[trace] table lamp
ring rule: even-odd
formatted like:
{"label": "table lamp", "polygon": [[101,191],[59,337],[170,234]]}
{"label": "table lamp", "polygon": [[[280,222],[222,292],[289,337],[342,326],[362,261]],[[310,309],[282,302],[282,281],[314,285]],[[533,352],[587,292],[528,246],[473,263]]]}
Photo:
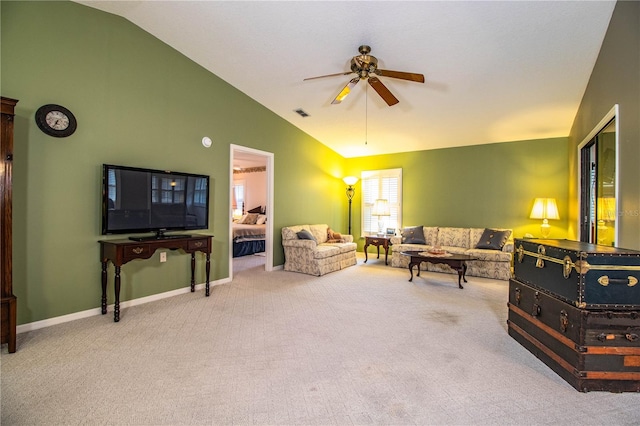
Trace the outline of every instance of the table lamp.
{"label": "table lamp", "polygon": [[390,210],[388,200],[384,199],[376,199],[371,214],[373,216],[378,216],[378,236],[384,236],[384,219],[381,218],[385,216],[390,216]]}
{"label": "table lamp", "polygon": [[550,233],[550,226],[548,220],[549,219],[559,220],[559,217],[557,205],[555,198],[536,198],[530,215],[530,219],[542,219],[543,221],[541,228],[541,236],[544,238],[548,238]]}

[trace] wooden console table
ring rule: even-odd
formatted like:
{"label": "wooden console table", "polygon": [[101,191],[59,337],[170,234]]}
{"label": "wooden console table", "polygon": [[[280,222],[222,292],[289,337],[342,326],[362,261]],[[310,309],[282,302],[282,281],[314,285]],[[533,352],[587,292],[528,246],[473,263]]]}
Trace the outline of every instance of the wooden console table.
{"label": "wooden console table", "polygon": [[114,322],[118,322],[120,314],[119,298],[121,283],[121,266],[132,260],[139,259],[148,259],[159,249],[181,250],[191,254],[191,292],[195,292],[195,252],[204,252],[206,256],[206,271],[205,296],[210,296],[210,257],[212,245],[212,236],[200,235],[193,235],[188,237],[160,239],[142,241],[122,240],[105,240],[99,241],[101,248],[100,258],[102,265],[101,281],[102,289],[102,295],[101,302],[103,315],[107,313],[107,298],[106,294],[107,284],[107,265],[110,260],[115,267],[114,289],[115,293],[114,316]]}

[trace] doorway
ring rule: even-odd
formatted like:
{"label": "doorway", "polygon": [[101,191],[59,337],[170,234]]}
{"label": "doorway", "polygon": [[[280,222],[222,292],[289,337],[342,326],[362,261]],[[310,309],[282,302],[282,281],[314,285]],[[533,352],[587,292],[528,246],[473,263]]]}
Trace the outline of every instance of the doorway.
{"label": "doorway", "polygon": [[[232,281],[235,265],[248,265],[252,267],[263,265],[265,271],[273,271],[273,203],[274,195],[273,184],[274,180],[273,175],[274,154],[269,152],[232,144],[230,148],[230,182],[229,191],[230,219],[231,223],[229,235],[229,276]],[[258,212],[259,222],[264,221],[262,229],[264,233],[264,251],[260,249],[261,237],[252,235],[239,238],[238,226],[234,225],[242,217],[249,214]],[[254,229],[248,229],[247,234],[258,233]]]}
{"label": "doorway", "polygon": [[578,147],[578,153],[580,161],[579,177],[580,211],[579,219],[580,241],[611,246],[615,246],[618,239],[617,212],[618,191],[617,178],[618,174],[617,123],[617,104],[612,109]]}

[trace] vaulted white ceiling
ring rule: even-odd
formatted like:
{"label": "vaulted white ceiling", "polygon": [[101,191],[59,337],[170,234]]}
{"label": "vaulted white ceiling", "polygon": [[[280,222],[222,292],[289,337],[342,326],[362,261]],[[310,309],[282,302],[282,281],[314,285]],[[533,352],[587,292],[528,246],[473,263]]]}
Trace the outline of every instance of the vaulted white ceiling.
{"label": "vaulted white ceiling", "polygon": [[[597,57],[616,1],[301,1],[78,1],[83,4],[122,16],[171,46],[343,156],[349,157],[543,138],[567,136]],[[330,103],[353,75],[303,81],[308,77],[349,71],[349,62],[363,43],[372,47],[371,54],[379,59],[379,68],[425,74],[425,84],[384,77],[379,78],[401,102],[391,108],[364,82],[360,82],[340,105]],[[310,116],[303,118],[294,111],[300,107]]]}

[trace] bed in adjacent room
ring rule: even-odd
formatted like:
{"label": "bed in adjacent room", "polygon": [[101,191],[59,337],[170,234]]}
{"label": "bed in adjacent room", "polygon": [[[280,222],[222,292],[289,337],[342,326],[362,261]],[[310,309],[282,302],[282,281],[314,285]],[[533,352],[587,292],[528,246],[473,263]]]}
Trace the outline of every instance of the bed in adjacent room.
{"label": "bed in adjacent room", "polygon": [[232,233],[233,257],[238,257],[265,252],[266,224],[266,216],[262,214],[252,213],[247,213],[240,221],[232,223]]}

